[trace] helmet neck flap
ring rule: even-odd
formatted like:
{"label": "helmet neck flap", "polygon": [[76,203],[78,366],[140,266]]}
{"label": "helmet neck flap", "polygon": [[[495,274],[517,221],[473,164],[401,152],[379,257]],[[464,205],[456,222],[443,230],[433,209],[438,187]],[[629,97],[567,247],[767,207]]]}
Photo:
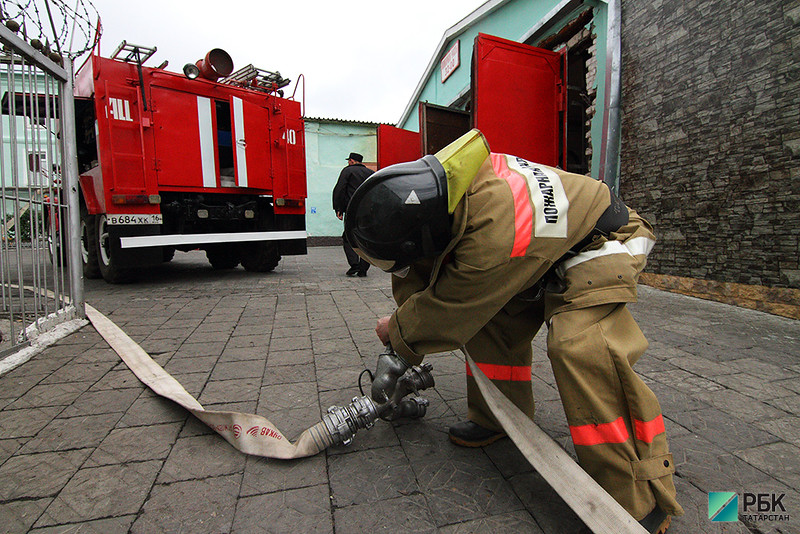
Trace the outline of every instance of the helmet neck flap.
{"label": "helmet neck flap", "polygon": [[473,129],[445,147],[434,155],[442,165],[447,175],[448,185],[448,213],[452,214],[463,196],[466,192],[483,163],[490,154],[488,145],[482,133],[478,129]]}

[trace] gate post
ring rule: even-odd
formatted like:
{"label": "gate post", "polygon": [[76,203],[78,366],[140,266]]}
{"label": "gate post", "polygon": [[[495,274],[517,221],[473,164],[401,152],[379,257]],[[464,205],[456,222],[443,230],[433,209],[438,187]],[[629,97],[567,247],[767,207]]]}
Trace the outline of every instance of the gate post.
{"label": "gate post", "polygon": [[64,60],[64,67],[67,74],[65,82],[61,86],[61,115],[62,119],[61,130],[63,149],[62,157],[64,164],[65,179],[64,188],[65,200],[68,207],[68,230],[67,235],[69,240],[68,255],[72,300],[79,317],[85,318],[85,304],[81,251],[79,186],[77,152],[75,114],[73,90],[73,60],[68,55]]}

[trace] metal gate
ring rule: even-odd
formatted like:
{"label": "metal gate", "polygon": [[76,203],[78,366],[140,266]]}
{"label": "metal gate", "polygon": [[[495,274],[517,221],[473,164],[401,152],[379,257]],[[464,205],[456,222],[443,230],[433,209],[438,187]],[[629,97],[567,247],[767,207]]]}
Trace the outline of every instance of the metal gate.
{"label": "metal gate", "polygon": [[0,24],[0,40],[4,45],[0,56],[0,130],[0,286],[0,359],[30,344],[37,336],[68,320],[85,317],[80,252],[76,142],[71,60],[66,58],[65,69],[35,49],[6,27]]}

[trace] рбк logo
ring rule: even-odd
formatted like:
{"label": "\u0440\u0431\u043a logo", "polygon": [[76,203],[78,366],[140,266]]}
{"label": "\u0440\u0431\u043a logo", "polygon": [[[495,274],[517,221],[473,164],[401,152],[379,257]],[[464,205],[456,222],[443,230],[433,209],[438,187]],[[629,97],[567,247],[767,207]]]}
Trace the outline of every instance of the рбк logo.
{"label": "\u0440\u0431\u043a logo", "polygon": [[[743,493],[742,520],[751,522],[762,521],[788,521],[791,517],[786,511],[783,501],[785,494],[781,493]],[[708,492],[708,518],[714,522],[731,522],[739,520],[738,511],[738,495],[733,492]]]}

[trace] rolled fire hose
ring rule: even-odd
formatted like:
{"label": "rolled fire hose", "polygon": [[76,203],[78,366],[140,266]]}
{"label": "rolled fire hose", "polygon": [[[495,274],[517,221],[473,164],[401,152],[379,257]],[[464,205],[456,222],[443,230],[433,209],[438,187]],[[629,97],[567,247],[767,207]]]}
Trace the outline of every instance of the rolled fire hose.
{"label": "rolled fire hose", "polygon": [[156,393],[182,406],[228,441],[236,449],[248,454],[279,459],[290,459],[312,456],[332,445],[349,443],[357,429],[370,427],[380,415],[380,408],[368,397],[356,397],[350,405],[342,407],[332,406],[320,422],[302,432],[296,442],[291,442],[268,420],[261,416],[236,412],[207,410],[170,375],[118,326],[90,305],[85,304],[86,314],[95,328],[138,378]]}

